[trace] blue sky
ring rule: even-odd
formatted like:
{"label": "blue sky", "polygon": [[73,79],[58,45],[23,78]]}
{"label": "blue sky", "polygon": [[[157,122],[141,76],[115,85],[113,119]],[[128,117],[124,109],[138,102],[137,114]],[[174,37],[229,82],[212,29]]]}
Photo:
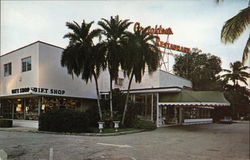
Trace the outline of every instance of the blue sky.
{"label": "blue sky", "polygon": [[[107,19],[118,14],[123,19],[129,19],[133,22],[139,22],[144,26],[149,26],[161,25],[164,27],[171,27],[174,34],[170,36],[169,42],[191,48],[199,48],[205,53],[209,53],[218,56],[222,59],[222,64],[223,68],[229,68],[229,63],[237,60],[241,60],[243,50],[249,35],[249,27],[244,33],[234,44],[224,45],[220,40],[220,32],[223,25],[226,21],[248,5],[248,0],[224,0],[221,4],[216,4],[214,0],[171,0],[161,1],[157,0],[137,1],[106,1],[1,1],[1,55],[18,48],[33,42],[39,40],[63,47],[66,47],[68,40],[61,37],[69,31],[64,24],[68,21],[75,21],[79,23],[84,19],[88,22],[95,21],[93,28],[98,27],[97,23],[102,17]],[[132,31],[133,25],[128,29]]]}

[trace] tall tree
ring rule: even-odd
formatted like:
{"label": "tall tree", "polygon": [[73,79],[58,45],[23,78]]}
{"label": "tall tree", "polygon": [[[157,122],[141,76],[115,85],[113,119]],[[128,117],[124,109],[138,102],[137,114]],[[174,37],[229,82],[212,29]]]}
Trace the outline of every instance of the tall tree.
{"label": "tall tree", "polygon": [[157,37],[150,34],[147,32],[150,27],[148,27],[142,30],[140,30],[139,26],[138,26],[133,34],[129,34],[128,37],[126,47],[125,45],[126,49],[123,59],[124,57],[123,65],[122,63],[122,68],[125,72],[129,79],[129,82],[126,97],[125,103],[122,120],[122,124],[124,124],[128,103],[131,84],[132,81],[135,76],[135,82],[140,83],[145,72],[145,68],[147,67],[147,71],[151,74],[152,74],[152,72],[156,71],[159,66],[160,54],[160,50],[156,46],[154,40]]}
{"label": "tall tree", "polygon": [[[249,6],[244,9],[243,9],[237,14],[225,22],[221,32],[221,41],[226,44],[229,43],[234,43],[246,29],[249,26],[250,22],[250,0],[249,2]],[[245,63],[248,58],[249,54],[250,42],[250,38],[249,36],[247,42],[243,51],[242,62],[243,63]]]}
{"label": "tall tree", "polygon": [[111,118],[113,118],[113,114],[112,97],[112,82],[118,78],[119,67],[120,67],[122,59],[121,59],[123,51],[122,52],[124,42],[126,38],[127,34],[127,29],[132,22],[131,21],[130,23],[128,19],[123,20],[119,19],[118,15],[114,17],[111,16],[110,20],[109,20],[102,18],[98,23],[102,28],[103,32],[102,32],[106,37],[105,45],[107,50],[107,54],[106,56],[108,65],[108,69],[110,76],[110,106]]}
{"label": "tall tree", "polygon": [[177,75],[190,80],[192,81],[194,90],[218,90],[219,86],[218,81],[220,77],[218,75],[221,71],[221,61],[219,57],[209,54],[205,54],[200,51],[197,50],[190,53],[176,57],[175,59],[175,63],[173,67],[173,69],[176,74]]}
{"label": "tall tree", "polygon": [[69,74],[71,74],[73,79],[73,75],[79,76],[87,83],[92,80],[92,77],[94,77],[96,87],[97,99],[98,108],[100,120],[102,120],[102,113],[100,103],[100,97],[98,83],[98,79],[100,72],[106,68],[105,55],[105,48],[103,43],[94,44],[93,39],[100,36],[101,30],[99,29],[95,29],[91,31],[89,30],[94,22],[87,23],[83,20],[81,26],[76,22],[70,23],[72,22],[67,22],[66,25],[72,31],[64,35],[64,38],[68,38],[69,42],[68,46],[64,50],[61,59],[61,65],[67,68]]}
{"label": "tall tree", "polygon": [[247,78],[250,78],[250,74],[245,70],[249,68],[248,66],[244,66],[240,61],[237,61],[233,63],[230,63],[230,67],[232,70],[233,71],[224,69],[225,72],[227,72],[226,74],[222,75],[222,78],[225,78],[225,81],[231,81],[233,82],[233,86],[239,85],[239,81],[240,81],[247,85]]}

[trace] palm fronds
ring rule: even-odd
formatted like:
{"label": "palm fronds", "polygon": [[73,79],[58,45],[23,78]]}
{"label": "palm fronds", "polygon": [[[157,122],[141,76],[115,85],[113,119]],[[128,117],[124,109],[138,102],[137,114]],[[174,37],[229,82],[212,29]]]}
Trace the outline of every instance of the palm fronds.
{"label": "palm fronds", "polygon": [[250,23],[250,6],[242,10],[236,15],[227,21],[226,22],[223,27],[221,33],[221,38],[222,42],[226,44],[227,43],[233,43],[243,32]]}

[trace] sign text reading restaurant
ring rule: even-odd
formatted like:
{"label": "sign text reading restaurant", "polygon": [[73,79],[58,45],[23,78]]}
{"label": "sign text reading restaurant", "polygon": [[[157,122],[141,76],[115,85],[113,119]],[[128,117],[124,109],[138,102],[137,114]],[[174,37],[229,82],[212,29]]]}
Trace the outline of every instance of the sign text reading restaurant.
{"label": "sign text reading restaurant", "polygon": [[[178,51],[186,53],[190,53],[190,48],[185,47],[173,44],[166,42],[161,41],[159,36],[158,38],[157,36],[156,41],[156,46],[169,49]],[[156,24],[155,28],[153,28],[149,26],[148,33],[151,34],[165,34],[170,35],[174,33],[172,31],[171,28],[163,28],[160,24],[159,28]],[[139,22],[136,22],[134,26],[134,30],[135,32],[137,27],[139,27],[141,31],[142,30],[145,28],[141,27]]]}

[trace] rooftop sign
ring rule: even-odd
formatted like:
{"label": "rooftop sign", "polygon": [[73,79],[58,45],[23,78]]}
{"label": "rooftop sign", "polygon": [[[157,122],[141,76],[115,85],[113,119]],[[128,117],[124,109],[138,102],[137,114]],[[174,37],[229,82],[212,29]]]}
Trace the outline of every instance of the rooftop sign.
{"label": "rooftop sign", "polygon": [[[149,27],[148,32],[150,34],[165,34],[170,35],[174,33],[172,31],[171,28],[164,28],[166,29],[162,28],[161,24],[159,27],[156,25],[155,28],[151,28],[151,25],[150,27],[149,25],[150,29]],[[140,31],[141,30],[145,29],[144,28],[140,26],[140,23],[138,22],[136,22],[134,26],[134,32],[139,25]]]}
{"label": "rooftop sign", "polygon": [[[164,48],[173,50],[186,53],[190,53],[190,48],[185,47],[178,45],[173,44],[166,42],[161,41],[160,39],[161,38],[157,36],[156,41],[156,46]],[[150,27],[147,33],[152,34],[157,34],[155,35],[162,34],[170,35],[174,33],[172,32],[171,28],[163,28],[160,24],[159,28],[156,24],[155,28],[153,28],[150,26],[148,27]],[[142,29],[143,31],[144,27],[141,27],[139,22],[136,22],[134,26],[134,30],[135,32],[137,27],[139,27],[141,31]]]}

